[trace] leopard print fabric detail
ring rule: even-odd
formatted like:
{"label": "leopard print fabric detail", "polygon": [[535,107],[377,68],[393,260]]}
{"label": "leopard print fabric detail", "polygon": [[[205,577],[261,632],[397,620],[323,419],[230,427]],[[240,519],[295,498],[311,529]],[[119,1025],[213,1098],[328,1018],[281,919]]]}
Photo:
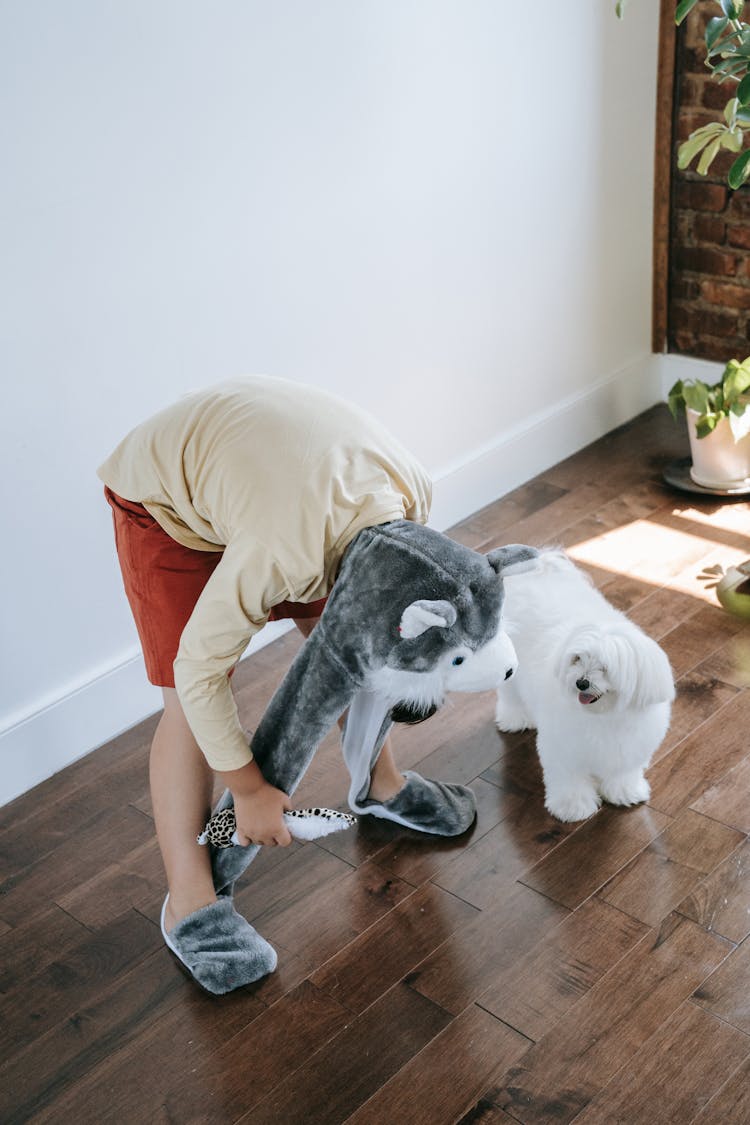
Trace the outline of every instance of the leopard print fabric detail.
{"label": "leopard print fabric detail", "polygon": [[[306,808],[308,809],[291,810],[283,814],[291,835],[296,838],[309,839],[308,833],[303,834],[301,829],[295,830],[296,824],[316,820],[319,826],[319,835],[323,835],[330,831],[348,828],[356,823],[356,817],[330,808]],[[197,838],[198,844],[210,844],[219,849],[234,846],[233,835],[236,829],[236,820],[233,807],[218,812],[211,817],[203,831]]]}
{"label": "leopard print fabric detail", "polygon": [[232,836],[236,829],[236,820],[234,810],[230,808],[220,811],[212,816],[206,825],[204,831],[198,838],[198,842],[210,844],[218,848],[232,847]]}

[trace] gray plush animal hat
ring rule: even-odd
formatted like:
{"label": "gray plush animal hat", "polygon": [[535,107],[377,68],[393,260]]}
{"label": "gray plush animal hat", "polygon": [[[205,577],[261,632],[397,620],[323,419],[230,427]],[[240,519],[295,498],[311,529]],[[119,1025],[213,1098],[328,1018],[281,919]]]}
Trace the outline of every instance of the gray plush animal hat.
{"label": "gray plush animal hat", "polygon": [[[351,777],[349,801],[353,811],[381,816],[422,831],[451,835],[465,830],[475,818],[475,802],[470,790],[406,774],[408,786],[392,801],[382,805],[367,799],[370,774],[394,716],[424,717],[442,703],[445,692],[491,690],[516,669],[516,659],[512,644],[501,628],[502,574],[531,568],[539,552],[525,545],[508,545],[483,555],[415,522],[397,521],[362,530],[348,547],[321,620],[303,646],[269,704],[251,742],[252,752],[267,782],[291,794],[303,776],[318,745],[340,716],[349,709],[342,748]],[[258,849],[254,845],[216,850],[212,857],[216,890],[226,887],[248,866]]]}

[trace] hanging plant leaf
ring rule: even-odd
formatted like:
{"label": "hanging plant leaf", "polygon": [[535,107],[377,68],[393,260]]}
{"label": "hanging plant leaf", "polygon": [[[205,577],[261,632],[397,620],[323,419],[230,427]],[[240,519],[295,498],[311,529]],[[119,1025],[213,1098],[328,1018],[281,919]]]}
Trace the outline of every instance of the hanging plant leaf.
{"label": "hanging plant leaf", "polygon": [[740,18],[744,4],[744,0],[719,0],[721,7],[728,19],[732,19],[735,20]]}
{"label": "hanging plant leaf", "polygon": [[709,53],[720,38],[730,23],[726,17],[715,17],[708,21],[706,28],[705,37],[706,48]]}
{"label": "hanging plant leaf", "polygon": [[750,150],[745,150],[733,163],[728,174],[728,182],[730,187],[735,190],[741,186],[750,176]]}
{"label": "hanging plant leaf", "polygon": [[698,0],[681,0],[677,5],[675,16],[675,22],[678,26],[682,22]]}
{"label": "hanging plant leaf", "polygon": [[718,135],[723,128],[718,124],[709,132],[698,131],[690,136],[686,141],[681,144],[678,150],[678,168],[684,170],[689,165],[696,155]]}
{"label": "hanging plant leaf", "polygon": [[713,160],[717,154],[721,145],[721,137],[715,137],[705,149],[702,154],[696,170],[700,174],[705,176]]}

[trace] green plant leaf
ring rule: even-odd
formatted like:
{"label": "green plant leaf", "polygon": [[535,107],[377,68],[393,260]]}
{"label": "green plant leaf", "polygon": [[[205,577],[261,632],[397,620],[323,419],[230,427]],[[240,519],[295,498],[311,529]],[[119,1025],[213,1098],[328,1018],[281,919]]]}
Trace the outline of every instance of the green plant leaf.
{"label": "green plant leaf", "polygon": [[668,406],[672,415],[675,420],[684,412],[685,405],[682,380],[678,380],[670,389],[668,393]]}
{"label": "green plant leaf", "polygon": [[706,174],[713,160],[717,154],[721,145],[721,137],[717,137],[710,142],[703,152],[696,169],[699,174],[704,175]]}
{"label": "green plant leaf", "polygon": [[733,163],[728,173],[728,182],[730,187],[735,190],[741,186],[750,176],[750,150],[745,150]]}
{"label": "green plant leaf", "polygon": [[725,370],[723,381],[723,388],[725,404],[737,404],[738,398],[750,388],[750,370],[743,365],[733,366],[729,364]]}
{"label": "green plant leaf", "polygon": [[723,51],[731,52],[735,50],[737,45],[743,44],[744,38],[744,33],[743,29],[746,25],[735,26],[726,21],[724,30],[717,29],[719,33],[712,41],[711,47],[706,49],[709,55],[714,55]]}
{"label": "green plant leaf", "polygon": [[690,409],[702,415],[708,412],[709,408],[709,387],[701,381],[696,380],[683,383],[682,395],[686,406]]}
{"label": "green plant leaf", "polygon": [[736,128],[726,132],[720,139],[720,143],[722,147],[727,149],[732,152],[740,152],[743,142],[743,132]]}
{"label": "green plant leaf", "polygon": [[748,60],[743,58],[739,58],[734,55],[730,57],[724,57],[721,62],[712,67],[714,75],[719,75],[719,82],[723,82],[727,78],[732,77],[736,77],[743,72],[747,72],[748,68]]}
{"label": "green plant leaf", "polygon": [[678,151],[678,168],[683,171],[694,158],[712,139],[715,134],[704,134],[700,135],[692,134],[691,137],[680,145]]}
{"label": "green plant leaf", "polygon": [[710,52],[728,26],[729,22],[726,17],[715,17],[708,21],[706,28],[705,37],[706,49]]}
{"label": "green plant leaf", "polygon": [[679,0],[676,10],[675,17],[675,22],[678,26],[683,21],[698,0]]}
{"label": "green plant leaf", "polygon": [[740,18],[744,4],[744,0],[719,0],[721,7],[728,19],[732,19],[735,20]]}
{"label": "green plant leaf", "polygon": [[746,75],[739,84],[737,91],[737,98],[740,106],[746,106],[750,104],[750,75]]}
{"label": "green plant leaf", "polygon": [[707,413],[702,415],[697,419],[695,424],[696,434],[699,439],[708,436],[716,427],[720,418],[716,415],[711,413]]}
{"label": "green plant leaf", "polygon": [[739,105],[738,99],[735,97],[728,100],[723,111],[726,124],[731,128],[736,117],[736,113]]}

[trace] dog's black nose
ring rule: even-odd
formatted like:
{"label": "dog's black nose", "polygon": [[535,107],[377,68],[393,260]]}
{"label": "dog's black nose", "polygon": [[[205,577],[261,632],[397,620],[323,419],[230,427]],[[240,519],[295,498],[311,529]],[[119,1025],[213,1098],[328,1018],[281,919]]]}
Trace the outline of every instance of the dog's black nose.
{"label": "dog's black nose", "polygon": [[579,691],[586,691],[590,687],[590,683],[588,679],[584,678],[581,678],[576,681],[576,686]]}
{"label": "dog's black nose", "polygon": [[506,672],[504,679],[507,681],[513,674],[514,672],[513,668],[509,668]]}

